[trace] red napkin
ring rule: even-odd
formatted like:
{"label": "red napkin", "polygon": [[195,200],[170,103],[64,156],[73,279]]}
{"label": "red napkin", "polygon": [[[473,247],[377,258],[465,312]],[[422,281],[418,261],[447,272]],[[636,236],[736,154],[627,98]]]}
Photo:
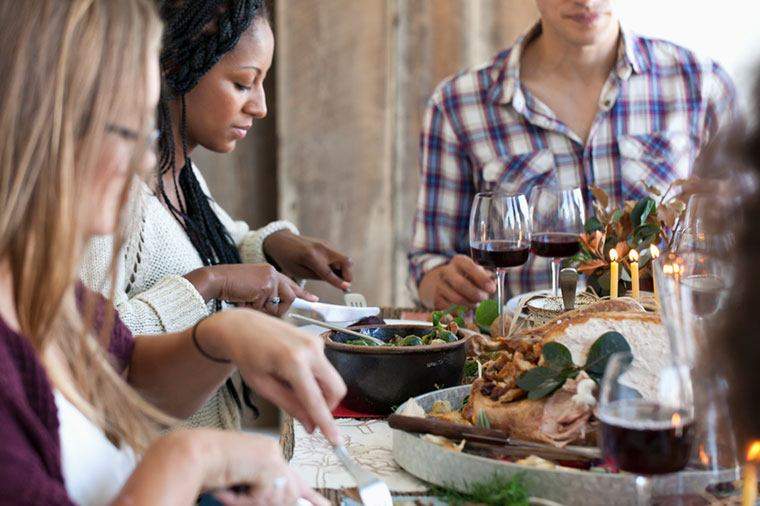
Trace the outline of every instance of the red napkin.
{"label": "red napkin", "polygon": [[385,418],[385,416],[376,414],[372,414],[357,412],[345,407],[340,403],[339,406],[334,410],[332,414],[334,418],[343,418],[366,419],[380,419]]}

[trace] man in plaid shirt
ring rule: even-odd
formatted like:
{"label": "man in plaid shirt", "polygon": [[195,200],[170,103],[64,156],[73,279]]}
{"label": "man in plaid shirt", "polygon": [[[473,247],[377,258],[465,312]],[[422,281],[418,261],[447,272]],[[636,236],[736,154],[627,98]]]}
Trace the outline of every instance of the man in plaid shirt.
{"label": "man in plaid shirt", "polygon": [[[687,176],[699,151],[735,112],[735,92],[729,76],[716,64],[672,43],[634,35],[622,27],[608,0],[536,0],[542,18],[534,28],[484,66],[463,71],[441,82],[429,102],[421,136],[421,183],[409,261],[411,278],[425,307],[444,308],[456,303],[470,306],[489,297],[496,289],[492,275],[467,257],[469,216],[475,193],[497,187],[509,193],[529,193],[534,186],[551,180],[565,186],[581,187],[588,205],[592,184],[604,188],[614,205],[644,196],[645,189],[641,182],[664,189],[674,180]],[[550,286],[549,260],[532,255],[526,266],[509,271],[505,294],[512,295]]]}

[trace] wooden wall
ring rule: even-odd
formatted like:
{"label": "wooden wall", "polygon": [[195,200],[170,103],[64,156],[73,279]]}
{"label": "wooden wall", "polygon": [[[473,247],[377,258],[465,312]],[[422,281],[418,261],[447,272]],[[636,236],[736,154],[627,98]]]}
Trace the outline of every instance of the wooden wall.
{"label": "wooden wall", "polygon": [[[426,101],[440,80],[462,68],[484,62],[493,54],[510,45],[537,17],[533,0],[275,0],[276,68],[269,81],[276,89],[276,101],[270,96],[270,118],[230,156],[198,154],[196,159],[204,168],[216,197],[229,211],[258,225],[273,216],[276,190],[277,214],[297,223],[305,234],[326,239],[351,255],[355,263],[355,290],[365,294],[371,304],[409,304],[406,255],[409,245],[418,186],[418,147],[420,126]],[[326,300],[340,300],[338,292],[321,283],[309,286]]]}

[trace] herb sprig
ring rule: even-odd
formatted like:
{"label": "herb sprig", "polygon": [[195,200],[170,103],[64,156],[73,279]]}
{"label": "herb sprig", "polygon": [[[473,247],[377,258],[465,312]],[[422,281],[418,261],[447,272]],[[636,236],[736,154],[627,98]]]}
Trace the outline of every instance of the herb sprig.
{"label": "herb sprig", "polygon": [[516,475],[509,479],[495,475],[487,481],[470,484],[468,493],[463,493],[448,487],[435,487],[431,488],[431,494],[442,499],[451,505],[478,504],[501,506],[529,506],[529,495],[523,483],[521,475]]}

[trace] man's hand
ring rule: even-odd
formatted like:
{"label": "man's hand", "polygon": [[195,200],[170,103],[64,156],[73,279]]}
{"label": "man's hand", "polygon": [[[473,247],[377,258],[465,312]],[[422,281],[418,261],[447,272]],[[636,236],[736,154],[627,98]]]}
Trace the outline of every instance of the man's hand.
{"label": "man's hand", "polygon": [[445,309],[453,305],[459,305],[471,307],[489,298],[496,290],[496,284],[491,273],[474,262],[470,257],[463,255],[456,255],[446,264],[432,270],[425,275],[420,283],[419,288],[420,299],[426,307],[440,310]]}

